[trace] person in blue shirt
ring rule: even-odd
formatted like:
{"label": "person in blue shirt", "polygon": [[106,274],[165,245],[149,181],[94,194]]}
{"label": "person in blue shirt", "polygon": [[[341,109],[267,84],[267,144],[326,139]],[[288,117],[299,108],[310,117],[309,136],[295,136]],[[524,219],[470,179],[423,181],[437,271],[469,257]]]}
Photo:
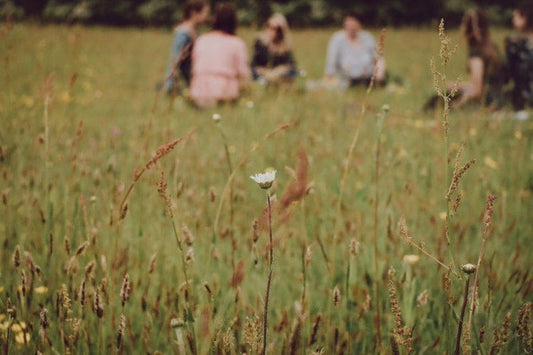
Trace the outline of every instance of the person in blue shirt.
{"label": "person in blue shirt", "polygon": [[343,30],[335,33],[330,40],[328,46],[326,59],[325,78],[326,83],[334,81],[338,81],[341,86],[356,86],[360,84],[368,85],[376,67],[376,75],[375,79],[377,83],[384,82],[386,73],[384,59],[378,56],[375,41],[371,34],[366,31],[362,30],[362,25],[357,14],[350,12],[344,15],[343,26]]}
{"label": "person in blue shirt", "polygon": [[169,65],[168,65],[163,89],[168,93],[172,93],[179,92],[179,80],[180,76],[189,85],[191,77],[191,59],[192,47],[197,36],[197,28],[207,21],[210,11],[210,7],[205,1],[199,0],[191,0],[186,3],[183,12],[184,18],[182,22],[175,27],[171,50]]}

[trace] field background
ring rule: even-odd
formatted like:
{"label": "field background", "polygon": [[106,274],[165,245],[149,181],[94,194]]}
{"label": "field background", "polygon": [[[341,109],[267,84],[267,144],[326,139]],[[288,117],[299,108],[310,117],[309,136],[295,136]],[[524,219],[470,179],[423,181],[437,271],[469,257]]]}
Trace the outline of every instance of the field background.
{"label": "field background", "polygon": [[[450,285],[446,285],[445,269],[401,239],[398,224],[403,216],[411,236],[446,265],[451,265],[450,249],[458,264],[478,262],[487,196],[497,194],[484,259],[480,269],[479,300],[473,320],[471,348],[487,353],[493,348],[510,354],[532,349],[531,336],[517,331],[519,314],[531,314],[532,291],[533,123],[512,120],[512,112],[489,112],[474,106],[450,113],[449,149],[446,153],[440,112],[422,112],[422,105],[434,92],[428,60],[439,55],[439,40],[436,29],[390,29],[386,35],[385,55],[390,73],[403,81],[370,92],[365,113],[361,115],[366,91],[305,90],[305,81],[322,77],[326,44],[334,29],[294,31],[294,51],[299,67],[308,74],[290,87],[272,88],[252,86],[237,104],[204,111],[194,110],[182,97],[172,101],[154,90],[167,65],[171,32],[155,29],[116,29],[18,24],[1,27],[0,112],[0,244],[0,346],[9,353],[44,353],[179,352],[196,347],[198,353],[256,353],[261,345],[263,306],[268,268],[267,255],[268,229],[262,228],[255,243],[251,224],[262,216],[266,203],[265,193],[248,176],[272,167],[278,171],[272,191],[275,211],[290,183],[298,180],[306,192],[273,217],[274,267],[269,316],[268,350],[274,352],[374,353],[379,323],[381,352],[390,354],[395,323],[387,288],[389,267],[396,269],[393,281],[404,324],[412,330],[415,353],[453,353],[466,277],[450,275]],[[474,158],[476,162],[461,178],[462,203],[450,224],[451,246],[446,245],[444,234],[446,181],[443,162],[449,157],[448,180],[460,145],[465,144],[461,165]],[[160,146],[180,137],[185,139],[142,175],[127,198],[127,214],[120,220],[119,206],[138,167],[145,166]],[[466,50],[457,30],[449,34],[459,46],[446,71],[450,79],[465,75]],[[155,184],[165,174],[174,219],[170,219]],[[173,224],[180,239],[186,238],[185,225],[195,240],[181,252],[176,243]],[[129,274],[130,298],[121,306],[121,288],[125,274]],[[391,108],[378,135],[378,116],[384,103]],[[186,261],[189,283],[184,282],[182,258],[194,251],[194,260]],[[100,319],[92,310],[98,293],[104,312]],[[251,47],[255,31],[243,29],[240,34]],[[235,173],[230,183],[225,144]],[[507,31],[494,30],[494,38],[500,45]],[[403,260],[409,253],[421,256],[414,265]],[[379,176],[376,180],[376,147],[379,140]],[[349,166],[338,209],[345,164]],[[355,133],[359,135],[352,155],[348,152]],[[47,310],[47,328],[40,317],[43,307]],[[215,112],[223,117],[217,126],[211,118]],[[119,342],[121,314],[126,317]],[[349,250],[358,241],[358,255]]]}

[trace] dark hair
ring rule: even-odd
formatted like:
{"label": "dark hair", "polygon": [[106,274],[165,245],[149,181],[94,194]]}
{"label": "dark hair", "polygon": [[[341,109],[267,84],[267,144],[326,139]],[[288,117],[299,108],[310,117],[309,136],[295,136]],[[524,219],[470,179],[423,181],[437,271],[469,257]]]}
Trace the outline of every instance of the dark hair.
{"label": "dark hair", "polygon": [[213,30],[218,30],[232,35],[236,33],[235,32],[237,27],[237,16],[235,7],[230,3],[222,3],[216,7],[215,18],[213,26]]}
{"label": "dark hair", "polygon": [[526,30],[533,30],[533,4],[530,0],[526,0],[521,2],[517,5],[516,9],[526,20]]}
{"label": "dark hair", "polygon": [[465,37],[470,48],[483,46],[490,41],[489,24],[488,18],[482,10],[478,9],[471,9],[466,12],[463,18],[462,25],[462,30]]}
{"label": "dark hair", "polygon": [[463,18],[462,27],[463,34],[468,44],[469,49],[479,51],[482,57],[488,59],[492,63],[490,68],[485,68],[484,71],[493,73],[500,70],[501,61],[498,48],[490,38],[489,21],[484,12],[480,9],[471,9],[466,12]]}
{"label": "dark hair", "polygon": [[360,22],[361,22],[362,16],[361,14],[355,11],[348,11],[343,14],[343,20],[349,18],[355,19],[356,20]]}
{"label": "dark hair", "polygon": [[196,13],[201,12],[207,5],[206,1],[200,0],[189,0],[185,5],[183,11],[183,16],[185,20],[189,19],[195,11]]}

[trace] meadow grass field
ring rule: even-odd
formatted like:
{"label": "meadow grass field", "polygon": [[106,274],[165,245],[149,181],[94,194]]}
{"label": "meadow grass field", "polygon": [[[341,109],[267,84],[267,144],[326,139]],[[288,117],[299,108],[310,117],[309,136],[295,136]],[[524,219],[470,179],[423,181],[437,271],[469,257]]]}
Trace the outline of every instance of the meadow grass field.
{"label": "meadow grass field", "polygon": [[[322,77],[326,44],[334,29],[299,30],[292,33],[297,63],[307,74],[291,86],[275,87],[251,86],[236,104],[202,111],[194,109],[181,97],[172,100],[154,90],[167,65],[171,33],[161,29],[131,29],[3,24],[0,33],[0,191],[0,346],[4,353],[222,353],[349,353],[521,353],[533,351],[532,306],[533,122],[513,120],[511,111],[491,112],[473,105],[461,110],[423,112],[422,105],[435,91],[429,59],[451,80],[465,75],[466,49],[457,30],[448,31],[453,45],[459,45],[444,72],[439,55],[441,44],[437,29],[388,29],[384,49],[390,73],[403,81],[369,91],[306,90],[305,81]],[[248,177],[269,169],[278,170],[272,188],[264,190]],[[265,307],[270,249],[274,253],[266,322]],[[249,28],[239,34],[251,45],[255,32]],[[502,43],[506,30],[494,30],[495,41]]]}

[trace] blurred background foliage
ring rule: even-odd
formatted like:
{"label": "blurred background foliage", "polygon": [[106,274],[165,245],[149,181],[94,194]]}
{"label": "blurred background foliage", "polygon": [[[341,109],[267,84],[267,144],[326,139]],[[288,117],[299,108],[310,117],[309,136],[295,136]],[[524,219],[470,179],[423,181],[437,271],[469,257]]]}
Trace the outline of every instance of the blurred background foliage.
{"label": "blurred background foliage", "polygon": [[[482,6],[486,10],[494,25],[509,26],[512,9],[519,0],[375,0],[371,1],[335,0],[233,0],[239,9],[241,24],[251,26],[261,26],[272,12],[285,13],[292,27],[329,26],[339,24],[343,12],[350,10],[356,11],[362,15],[364,23],[369,26],[421,26],[435,23],[444,16],[449,26],[458,25],[465,10],[469,8]],[[12,0],[0,0],[0,15],[2,19],[10,18],[14,20],[29,20],[41,22],[99,24],[119,26],[171,26],[179,21],[184,0]],[[209,0],[212,6],[216,6],[217,0]]]}

